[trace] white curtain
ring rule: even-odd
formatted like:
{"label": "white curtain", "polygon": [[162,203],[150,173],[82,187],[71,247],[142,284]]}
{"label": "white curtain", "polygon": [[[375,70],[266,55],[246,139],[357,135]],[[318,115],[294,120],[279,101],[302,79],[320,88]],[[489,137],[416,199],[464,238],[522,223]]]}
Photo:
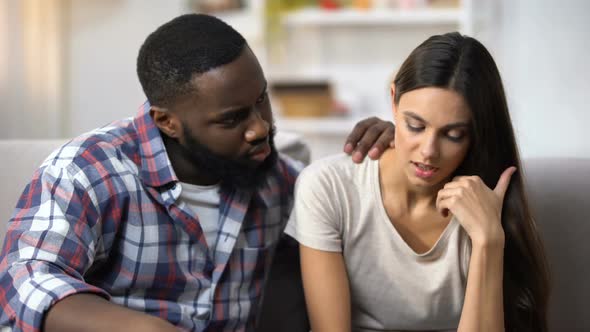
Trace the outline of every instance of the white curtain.
{"label": "white curtain", "polygon": [[64,96],[64,74],[63,59],[65,43],[64,39],[65,15],[65,0],[0,0],[0,113],[2,117],[0,121],[0,139],[19,138],[59,138],[64,131],[63,125],[66,114],[63,106]]}

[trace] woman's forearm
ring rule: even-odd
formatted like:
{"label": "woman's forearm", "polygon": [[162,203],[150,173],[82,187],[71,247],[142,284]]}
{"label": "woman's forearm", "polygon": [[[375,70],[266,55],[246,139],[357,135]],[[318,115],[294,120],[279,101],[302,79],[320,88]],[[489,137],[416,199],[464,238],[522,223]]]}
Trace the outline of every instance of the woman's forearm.
{"label": "woman's forearm", "polygon": [[302,275],[307,307],[311,324],[312,331],[317,332],[351,332],[351,313],[349,283],[342,253],[328,252],[317,250],[300,245]]}
{"label": "woman's forearm", "polygon": [[458,332],[476,331],[483,332],[499,332],[504,331],[503,285],[503,254],[504,240],[481,245],[474,243],[471,255],[467,282],[466,293],[458,330]]}

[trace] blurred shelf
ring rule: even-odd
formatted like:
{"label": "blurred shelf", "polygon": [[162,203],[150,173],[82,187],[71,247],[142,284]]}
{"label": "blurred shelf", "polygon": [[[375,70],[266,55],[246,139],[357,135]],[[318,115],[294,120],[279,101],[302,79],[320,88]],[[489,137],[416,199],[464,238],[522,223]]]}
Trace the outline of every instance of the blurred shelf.
{"label": "blurred shelf", "polygon": [[331,82],[331,76],[324,70],[315,68],[315,66],[308,66],[311,67],[302,69],[275,65],[275,67],[268,69],[267,78],[269,85],[286,82],[295,83],[312,83]]}
{"label": "blurred shelf", "polygon": [[283,117],[280,116],[275,119],[277,127],[280,130],[294,132],[305,135],[305,134],[314,135],[323,135],[340,136],[349,134],[358,121],[365,118],[348,116],[338,117],[307,117],[309,118]]}
{"label": "blurred shelf", "polygon": [[425,24],[429,25],[444,24],[460,24],[464,16],[464,12],[461,8],[441,9],[430,9],[398,10],[391,9],[385,10],[358,10],[352,9],[330,10],[324,10],[312,8],[297,11],[286,15],[283,22],[288,26],[292,27],[305,25],[326,26],[361,25],[396,25],[403,24],[414,25]]}

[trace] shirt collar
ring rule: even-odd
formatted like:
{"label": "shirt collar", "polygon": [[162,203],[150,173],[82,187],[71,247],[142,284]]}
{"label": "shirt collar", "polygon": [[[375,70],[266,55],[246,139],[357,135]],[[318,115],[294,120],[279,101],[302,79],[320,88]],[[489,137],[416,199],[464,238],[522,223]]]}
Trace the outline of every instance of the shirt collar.
{"label": "shirt collar", "polygon": [[139,112],[133,120],[139,139],[139,150],[141,161],[141,165],[140,176],[143,182],[149,186],[156,187],[160,187],[178,181],[178,179],[173,169],[159,130],[150,115],[150,108],[151,106],[147,100],[140,108]]}

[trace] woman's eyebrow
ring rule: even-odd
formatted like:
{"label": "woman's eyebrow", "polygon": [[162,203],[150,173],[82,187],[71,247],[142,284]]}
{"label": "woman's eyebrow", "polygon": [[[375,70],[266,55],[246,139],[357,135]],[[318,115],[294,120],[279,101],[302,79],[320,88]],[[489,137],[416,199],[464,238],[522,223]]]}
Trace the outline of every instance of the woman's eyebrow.
{"label": "woman's eyebrow", "polygon": [[[441,128],[446,130],[453,129],[460,127],[466,127],[470,126],[468,122],[458,121],[460,122],[456,122],[452,123],[446,125]],[[403,111],[402,113],[406,116],[414,119],[423,123],[428,124],[428,121],[425,120],[417,114],[411,111]]]}
{"label": "woman's eyebrow", "polygon": [[402,113],[406,116],[422,122],[423,122],[427,124],[428,122],[426,121],[421,117],[415,113],[411,111],[403,111]]}

